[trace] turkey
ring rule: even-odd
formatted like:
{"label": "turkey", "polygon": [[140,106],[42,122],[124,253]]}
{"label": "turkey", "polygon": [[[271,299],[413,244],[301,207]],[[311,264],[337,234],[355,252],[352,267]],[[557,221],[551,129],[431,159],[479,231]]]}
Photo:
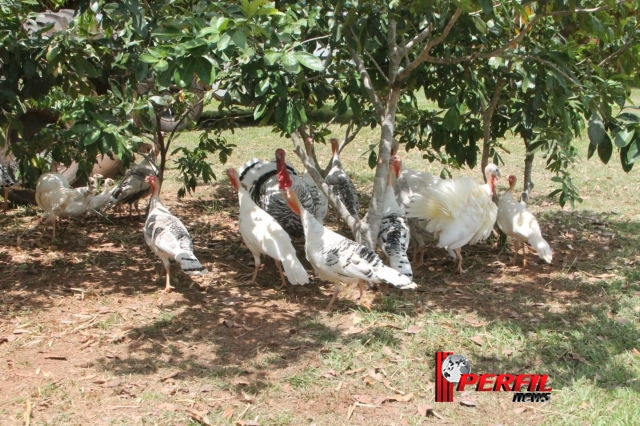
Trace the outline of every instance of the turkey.
{"label": "turkey", "polygon": [[299,261],[289,236],[273,217],[268,214],[254,203],[246,189],[240,183],[237,171],[229,168],[226,172],[231,183],[238,192],[240,210],[239,211],[239,229],[245,243],[254,256],[255,267],[251,283],[256,284],[257,274],[261,264],[261,255],[267,255],[274,259],[282,280],[282,287],[286,286],[282,266],[291,285],[303,285],[309,283],[307,272]]}
{"label": "turkey", "polygon": [[47,223],[53,223],[52,242],[55,238],[55,230],[56,222],[58,217],[76,217],[85,214],[88,206],[95,193],[94,178],[89,178],[89,187],[84,187],[71,189],[67,178],[62,173],[44,173],[37,181],[35,198],[38,206],[45,211],[43,218]]}
{"label": "turkey", "polygon": [[136,211],[139,217],[140,213],[137,202],[151,194],[151,190],[145,178],[149,176],[156,176],[158,170],[155,165],[156,153],[155,145],[146,157],[137,165],[132,168],[128,171],[123,179],[111,192],[110,200],[104,206],[100,212],[104,212],[113,206],[118,207],[125,204],[129,204],[129,218],[132,219],[132,205],[135,205]]}
{"label": "turkey", "polygon": [[412,268],[407,256],[407,252],[410,236],[410,230],[405,215],[405,211],[398,203],[396,198],[395,189],[396,179],[400,171],[401,163],[400,157],[395,156],[391,158],[388,176],[388,183],[385,192],[383,215],[378,238],[378,244],[385,254],[389,262],[390,267],[412,279],[413,277]]}
{"label": "turkey", "polygon": [[0,164],[0,187],[3,188],[3,195],[4,201],[2,210],[5,212],[8,210],[8,198],[9,188],[16,183],[12,175],[10,167],[5,166]]}
{"label": "turkey", "polygon": [[110,191],[110,187],[114,182],[114,180],[110,178],[106,178],[103,182],[104,187],[102,193],[93,197],[89,204],[87,211],[87,216],[95,215],[99,213],[109,201],[111,196]]}
{"label": "turkey", "polygon": [[539,225],[533,214],[522,204],[514,199],[512,193],[517,181],[517,177],[511,174],[508,178],[509,188],[499,199],[498,203],[497,224],[501,231],[516,240],[513,261],[515,265],[520,245],[522,246],[523,256],[523,267],[526,267],[526,242],[532,246],[536,251],[538,256],[548,263],[552,262],[552,252],[548,243],[543,239]]}
{"label": "turkey", "polygon": [[[302,177],[309,187],[309,190],[314,201],[316,219],[322,224],[328,211],[328,199],[317,185],[306,169]],[[313,139],[308,138],[305,144],[307,154],[311,159],[313,148]]]}
{"label": "turkey", "polygon": [[170,284],[170,265],[169,260],[173,259],[178,262],[184,273],[191,275],[204,275],[208,272],[194,255],[193,250],[193,244],[186,228],[180,220],[169,212],[162,204],[159,198],[159,182],[155,175],[145,176],[145,181],[151,189],[152,194],[150,203],[148,216],[144,228],[144,234],[145,240],[154,253],[160,258],[164,266],[166,274],[166,288],[161,293],[170,292],[173,287]]}
{"label": "turkey", "polygon": [[491,198],[495,192],[496,181],[500,174],[498,167],[493,164],[489,164],[484,171],[488,184],[481,185],[468,178],[459,178],[442,180],[430,186],[423,191],[412,196],[412,200],[407,209],[407,217],[414,217],[427,220],[426,231],[433,234],[438,241],[437,246],[447,249],[450,255],[458,260],[458,272],[463,274],[461,247],[467,244],[474,244],[485,239],[490,235],[497,217],[497,207]]}
{"label": "turkey", "polygon": [[285,160],[285,153],[283,149],[277,149],[275,153],[275,161],[268,162],[253,158],[239,169],[240,181],[248,190],[252,200],[275,219],[291,237],[300,237],[304,236],[302,224],[298,215],[294,214],[288,206],[284,196],[284,185],[291,185],[292,190],[296,192],[303,205],[311,214],[315,214],[315,204],[308,185]]}
{"label": "turkey", "polygon": [[340,199],[352,216],[359,218],[359,204],[358,195],[354,184],[349,176],[343,168],[339,158],[338,145],[339,145],[337,137],[330,140],[332,151],[331,167],[325,178],[326,182],[331,189]]}
{"label": "turkey", "polygon": [[342,283],[348,284],[357,283],[362,301],[364,283],[387,284],[400,289],[413,289],[418,286],[408,277],[384,265],[382,261],[373,251],[326,228],[308,211],[303,208],[294,191],[288,190],[286,194],[288,205],[295,213],[301,215],[302,223],[304,228],[306,257],[313,267],[319,278],[334,283],[334,294],[326,309],[330,310],[341,288]]}
{"label": "turkey", "polygon": [[[404,167],[400,161],[400,173],[396,181],[396,194],[399,205],[406,210],[411,201],[411,197],[415,194],[423,191],[430,186],[442,180],[427,172],[418,172]],[[426,231],[427,220],[416,218],[407,218],[411,239],[413,243],[413,251],[412,262],[415,264],[417,260],[417,254],[420,253],[420,262],[417,264],[423,266],[426,242],[434,236]],[[399,148],[396,141],[391,153],[393,158]]]}

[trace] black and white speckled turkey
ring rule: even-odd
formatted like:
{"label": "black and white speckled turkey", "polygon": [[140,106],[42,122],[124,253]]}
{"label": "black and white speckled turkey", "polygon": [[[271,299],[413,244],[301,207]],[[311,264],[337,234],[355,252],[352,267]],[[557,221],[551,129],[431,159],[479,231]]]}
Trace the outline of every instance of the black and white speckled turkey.
{"label": "black and white speckled turkey", "polygon": [[177,261],[184,273],[191,275],[204,275],[208,272],[194,255],[192,241],[186,228],[180,220],[169,212],[162,204],[159,198],[159,185],[156,175],[146,176],[145,181],[150,187],[152,191],[149,212],[144,228],[144,234],[145,240],[154,253],[162,260],[166,274],[166,286],[162,292],[168,292],[173,288],[170,284],[170,259]]}
{"label": "black and white speckled turkey", "polygon": [[2,210],[5,211],[8,209],[8,193],[10,187],[16,184],[16,183],[12,175],[10,167],[5,166],[0,164],[0,187],[3,188],[3,193],[4,201]]}
{"label": "black and white speckled turkey", "polygon": [[362,245],[332,231],[323,226],[315,217],[303,208],[293,191],[287,191],[287,201],[294,212],[301,215],[305,237],[305,250],[307,259],[311,264],[319,278],[334,283],[334,294],[327,308],[329,311],[341,289],[341,284],[358,283],[361,299],[362,299],[364,283],[375,284],[384,283],[400,289],[411,289],[416,288],[416,284],[408,277],[384,265],[382,261],[375,252]]}
{"label": "black and white speckled turkey", "polygon": [[[318,187],[308,171],[305,171],[302,177],[304,181],[308,184],[310,192],[314,201],[315,209],[315,218],[321,223],[323,223],[328,211],[328,199]],[[304,142],[308,157],[312,157],[313,147],[313,139],[309,138]]]}
{"label": "black and white speckled turkey", "polygon": [[296,193],[304,208],[312,214],[315,214],[315,204],[308,185],[285,160],[285,153],[283,149],[276,149],[275,161],[268,162],[254,158],[242,166],[239,171],[240,182],[246,186],[253,201],[274,218],[291,237],[302,237],[304,233],[300,217],[294,213],[288,205],[284,195],[284,185],[290,185],[291,189]]}
{"label": "black and white speckled turkey", "polygon": [[378,244],[385,254],[389,262],[390,267],[412,279],[413,277],[412,268],[407,256],[407,250],[410,239],[410,231],[404,209],[398,203],[395,192],[395,187],[396,179],[400,171],[401,160],[398,156],[391,157],[388,178],[388,183],[385,192],[383,216],[380,227],[378,239]]}
{"label": "black and white speckled turkey", "polygon": [[111,198],[101,210],[102,213],[114,205],[115,207],[126,204],[129,204],[129,218],[132,218],[132,205],[135,205],[136,211],[139,215],[138,203],[140,199],[144,198],[151,194],[151,188],[145,180],[148,176],[156,176],[157,170],[155,166],[156,151],[154,147],[146,158],[127,172],[121,183],[111,190]]}
{"label": "black and white speckled turkey", "polygon": [[331,161],[332,166],[325,179],[326,182],[335,194],[337,194],[340,199],[352,216],[359,218],[359,203],[357,191],[351,179],[344,169],[339,158],[338,145],[338,139],[333,137],[330,141],[333,155]]}

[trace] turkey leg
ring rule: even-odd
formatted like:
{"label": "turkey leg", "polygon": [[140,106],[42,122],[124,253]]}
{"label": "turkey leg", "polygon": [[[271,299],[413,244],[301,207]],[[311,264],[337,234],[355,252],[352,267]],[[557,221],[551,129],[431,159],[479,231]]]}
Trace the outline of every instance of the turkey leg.
{"label": "turkey leg", "polygon": [[280,261],[276,260],[275,262],[278,269],[281,277],[282,283],[280,288],[282,289],[286,287],[285,275],[284,274],[282,269],[282,265]]}
{"label": "turkey leg", "polygon": [[252,278],[250,282],[252,284],[257,284],[256,280],[259,268],[261,264],[261,258],[259,254],[257,254],[253,253],[254,257],[254,261],[255,267],[254,272],[252,276]]}
{"label": "turkey leg", "polygon": [[336,299],[338,295],[341,290],[341,286],[340,283],[336,283],[334,287],[334,293],[328,305],[327,306],[326,311],[330,312],[333,304]]}
{"label": "turkey leg", "polygon": [[160,291],[160,293],[167,293],[171,291],[174,287],[170,285],[170,265],[168,259],[162,259],[163,264],[165,269],[166,279],[166,284],[165,289]]}
{"label": "turkey leg", "polygon": [[522,246],[523,264],[523,269],[527,267],[527,261],[526,257],[527,253],[527,244],[524,242],[522,242]]}
{"label": "turkey leg", "polygon": [[4,197],[3,212],[7,213],[6,212],[8,209],[8,196],[9,190],[8,186],[3,188],[4,192]]}
{"label": "turkey leg", "polygon": [[458,260],[458,272],[459,274],[463,274],[465,272],[462,268],[462,261],[461,248],[458,248],[454,250],[454,251]]}

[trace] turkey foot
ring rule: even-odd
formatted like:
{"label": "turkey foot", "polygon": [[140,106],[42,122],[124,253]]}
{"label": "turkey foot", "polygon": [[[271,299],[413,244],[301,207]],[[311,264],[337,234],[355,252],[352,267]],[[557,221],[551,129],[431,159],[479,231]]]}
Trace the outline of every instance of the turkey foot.
{"label": "turkey foot", "polygon": [[[170,283],[170,269],[168,265],[166,265],[165,264],[166,278],[166,285],[164,290],[161,290],[158,292],[162,294],[172,292],[170,291],[176,287],[171,286]],[[168,264],[168,260],[167,263]]]}
{"label": "turkey foot", "polygon": [[334,289],[334,293],[330,301],[325,310],[328,312],[330,312],[334,302],[336,299],[338,295],[341,290],[341,285],[339,284],[335,284]]}

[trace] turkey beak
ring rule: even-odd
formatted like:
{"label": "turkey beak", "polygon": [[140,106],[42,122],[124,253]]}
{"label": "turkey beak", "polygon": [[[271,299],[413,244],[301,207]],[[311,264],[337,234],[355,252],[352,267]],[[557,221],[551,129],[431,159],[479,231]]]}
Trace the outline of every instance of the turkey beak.
{"label": "turkey beak", "polygon": [[496,173],[495,173],[498,178],[502,177],[501,176],[500,171],[499,169],[496,169]]}

